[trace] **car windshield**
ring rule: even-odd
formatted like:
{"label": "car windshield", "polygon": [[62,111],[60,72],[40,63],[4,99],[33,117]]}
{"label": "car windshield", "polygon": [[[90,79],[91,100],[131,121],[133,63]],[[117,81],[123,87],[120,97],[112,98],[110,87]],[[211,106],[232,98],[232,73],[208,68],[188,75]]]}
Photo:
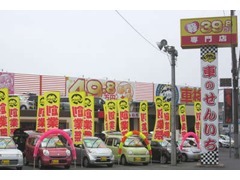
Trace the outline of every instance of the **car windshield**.
{"label": "car windshield", "polygon": [[0,149],[16,149],[16,146],[14,142],[11,138],[0,138]]}
{"label": "car windshield", "polygon": [[84,143],[87,148],[106,148],[106,146],[104,142],[99,138],[97,139],[84,139]]}
{"label": "car windshield", "polygon": [[222,136],[221,138],[225,140],[230,141],[230,138],[227,136]]}
{"label": "car windshield", "polygon": [[183,144],[183,147],[192,147],[192,146],[189,142],[185,141]]}
{"label": "car windshield", "polygon": [[51,136],[53,137],[48,137],[44,138],[44,139],[41,143],[41,147],[50,148],[54,148],[65,147],[64,143],[60,140],[58,136]]}
{"label": "car windshield", "polygon": [[124,146],[131,147],[144,147],[144,146],[141,140],[139,139],[141,138],[135,137],[129,137],[129,139],[128,137],[124,143]]}
{"label": "car windshield", "polygon": [[171,143],[165,140],[161,142],[158,143],[162,146],[165,147],[167,147],[171,146]]}

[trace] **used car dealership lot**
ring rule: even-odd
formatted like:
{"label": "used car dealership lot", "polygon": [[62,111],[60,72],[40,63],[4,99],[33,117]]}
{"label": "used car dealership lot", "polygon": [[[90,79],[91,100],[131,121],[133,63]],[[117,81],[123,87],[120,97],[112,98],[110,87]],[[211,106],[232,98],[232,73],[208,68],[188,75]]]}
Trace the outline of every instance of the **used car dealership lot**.
{"label": "used car dealership lot", "polygon": [[[150,162],[148,166],[136,165],[128,165],[124,166],[122,165],[114,164],[112,168],[111,168],[104,166],[94,166],[87,168],[77,165],[75,169],[75,165],[71,165],[70,170],[240,170],[240,159],[234,159],[233,147],[232,149],[231,158],[230,155],[230,149],[228,148],[220,148],[220,153],[219,160],[220,158],[219,166],[199,166],[200,162],[181,162],[176,165],[178,166],[172,166],[171,163],[165,164],[155,163],[151,163]],[[48,167],[43,170],[67,170],[62,167]],[[36,167],[35,168],[31,165],[27,166],[23,166],[23,170],[40,170]],[[12,168],[0,168],[0,170],[3,170],[10,169]]]}

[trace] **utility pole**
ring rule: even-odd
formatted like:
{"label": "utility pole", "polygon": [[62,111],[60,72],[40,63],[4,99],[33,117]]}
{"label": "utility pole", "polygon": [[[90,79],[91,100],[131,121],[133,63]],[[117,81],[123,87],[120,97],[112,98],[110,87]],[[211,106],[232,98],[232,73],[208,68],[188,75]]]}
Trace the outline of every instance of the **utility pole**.
{"label": "utility pole", "polygon": [[163,47],[164,49],[162,50],[170,55],[171,55],[171,95],[172,93],[171,100],[171,138],[171,165],[177,166],[176,157],[176,103],[175,84],[175,70],[176,62],[175,62],[178,55],[178,53],[174,46],[169,46],[168,47],[167,42],[164,38],[160,43],[157,43],[158,46],[161,51]]}
{"label": "utility pole", "polygon": [[[238,71],[237,64],[236,51],[234,46],[232,42],[231,44],[231,48],[232,60],[232,72],[233,90],[233,111],[234,129],[234,157],[237,159],[239,159],[239,155],[238,138],[238,103]],[[234,16],[235,11],[233,10],[231,10],[231,17]],[[231,24],[231,25],[231,31],[232,33],[233,25],[234,24]],[[232,20],[231,22],[232,23]]]}
{"label": "utility pole", "polygon": [[171,116],[171,148],[172,146],[171,153],[171,165],[176,165],[176,105],[175,82],[175,65],[176,65],[175,61],[178,54],[177,53],[176,49],[172,46],[171,46],[168,52],[170,54],[171,54],[171,73],[172,78],[171,91],[172,95],[171,100],[171,107],[172,105],[171,111],[172,109]]}

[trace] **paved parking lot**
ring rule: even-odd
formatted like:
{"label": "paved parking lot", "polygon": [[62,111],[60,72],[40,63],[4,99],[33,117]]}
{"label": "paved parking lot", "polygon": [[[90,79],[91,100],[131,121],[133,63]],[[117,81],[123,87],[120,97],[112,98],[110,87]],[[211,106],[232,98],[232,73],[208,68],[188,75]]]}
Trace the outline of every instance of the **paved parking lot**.
{"label": "paved parking lot", "polygon": [[[232,149],[231,158],[230,155],[230,149],[228,148],[220,148],[219,159],[220,159],[219,164],[218,166],[204,166],[200,165],[200,162],[181,162],[176,165],[177,166],[172,166],[171,163],[166,164],[152,163],[146,166],[140,165],[129,165],[125,166],[116,164],[113,167],[101,166],[86,168],[79,165],[76,166],[76,168],[73,164],[70,169],[71,170],[240,170],[240,159],[234,159],[234,150],[232,147],[231,151]],[[23,170],[37,170],[39,169],[37,167],[34,169],[32,165],[28,165],[23,167]],[[53,168],[49,167],[44,170],[65,170],[64,168],[58,167]],[[0,169],[4,169],[6,168],[2,168]]]}

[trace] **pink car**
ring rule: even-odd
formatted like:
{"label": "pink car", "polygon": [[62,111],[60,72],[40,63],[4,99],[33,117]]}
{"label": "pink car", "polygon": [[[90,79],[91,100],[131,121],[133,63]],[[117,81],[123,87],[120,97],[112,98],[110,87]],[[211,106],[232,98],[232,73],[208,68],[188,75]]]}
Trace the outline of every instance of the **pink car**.
{"label": "pink car", "polygon": [[[41,169],[46,166],[63,166],[67,169],[69,169],[71,165],[72,161],[71,152],[70,150],[66,148],[65,144],[61,141],[58,135],[50,135],[44,139],[41,143],[37,156],[35,160],[36,165]],[[26,141],[24,153],[24,164],[27,165],[30,163],[34,163],[34,159],[33,155],[35,146],[38,140],[41,136],[42,134],[37,133],[37,134],[30,134]]]}

